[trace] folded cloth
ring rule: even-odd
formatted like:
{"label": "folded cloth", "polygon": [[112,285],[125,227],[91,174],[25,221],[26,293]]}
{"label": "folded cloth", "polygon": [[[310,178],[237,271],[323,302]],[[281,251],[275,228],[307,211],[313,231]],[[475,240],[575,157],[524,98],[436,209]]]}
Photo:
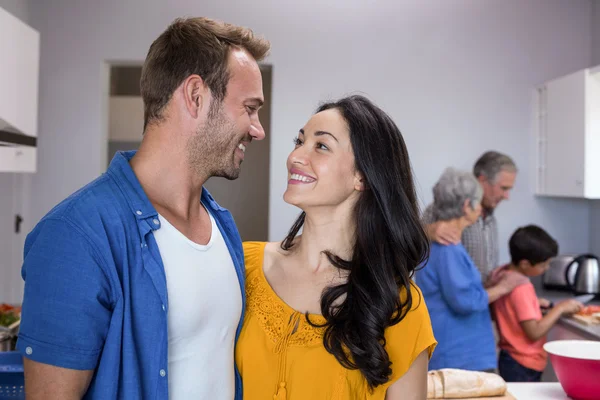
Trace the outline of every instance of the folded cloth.
{"label": "folded cloth", "polygon": [[507,388],[506,382],[498,375],[491,373],[453,369],[441,369],[437,370],[429,371],[428,375],[427,392],[427,399],[459,399],[500,396],[506,394]]}
{"label": "folded cloth", "polygon": [[509,264],[498,267],[491,271],[486,282],[484,286],[487,288],[492,287],[498,284],[503,277],[507,274],[514,274],[520,278],[517,286],[529,283],[531,281],[527,277],[515,271],[509,270]]}

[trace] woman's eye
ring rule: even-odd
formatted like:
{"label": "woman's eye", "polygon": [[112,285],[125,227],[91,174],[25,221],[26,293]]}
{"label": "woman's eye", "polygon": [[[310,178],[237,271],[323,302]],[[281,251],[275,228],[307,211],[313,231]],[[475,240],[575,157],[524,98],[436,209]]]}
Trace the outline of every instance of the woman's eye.
{"label": "woman's eye", "polygon": [[299,146],[303,144],[303,141],[297,137],[293,138],[293,141],[296,146]]}
{"label": "woman's eye", "polygon": [[321,143],[317,143],[317,148],[320,149],[325,150],[329,150],[327,146],[325,144]]}

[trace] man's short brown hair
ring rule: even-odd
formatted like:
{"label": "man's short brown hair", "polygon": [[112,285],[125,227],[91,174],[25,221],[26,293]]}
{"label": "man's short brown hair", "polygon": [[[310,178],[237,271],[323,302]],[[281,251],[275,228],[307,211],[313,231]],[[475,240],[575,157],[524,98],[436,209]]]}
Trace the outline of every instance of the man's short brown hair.
{"label": "man's short brown hair", "polygon": [[203,79],[218,104],[224,99],[230,75],[228,68],[228,56],[231,48],[240,48],[245,50],[258,62],[267,57],[271,44],[263,38],[256,37],[250,29],[202,17],[194,18],[178,18],[152,43],[143,66],[140,84],[141,93],[144,103],[144,130],[149,123],[161,121],[163,117],[162,113],[176,88],[190,75],[197,74]]}

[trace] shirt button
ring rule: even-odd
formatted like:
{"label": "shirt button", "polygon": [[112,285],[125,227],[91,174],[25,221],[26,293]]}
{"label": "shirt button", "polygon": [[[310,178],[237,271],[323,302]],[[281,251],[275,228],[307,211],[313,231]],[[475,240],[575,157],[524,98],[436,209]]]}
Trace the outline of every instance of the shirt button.
{"label": "shirt button", "polygon": [[153,222],[155,225],[159,225],[159,220],[158,219],[154,219]]}
{"label": "shirt button", "polygon": [[142,212],[139,210],[137,210],[136,213],[138,215],[142,215]]}
{"label": "shirt button", "polygon": [[166,308],[164,304],[162,306],[162,310],[165,311],[166,311]]}
{"label": "shirt button", "polygon": [[161,377],[165,377],[166,375],[166,371],[163,369],[160,370],[160,375]]}
{"label": "shirt button", "polygon": [[31,355],[33,351],[31,347],[26,347],[26,353],[27,355]]}

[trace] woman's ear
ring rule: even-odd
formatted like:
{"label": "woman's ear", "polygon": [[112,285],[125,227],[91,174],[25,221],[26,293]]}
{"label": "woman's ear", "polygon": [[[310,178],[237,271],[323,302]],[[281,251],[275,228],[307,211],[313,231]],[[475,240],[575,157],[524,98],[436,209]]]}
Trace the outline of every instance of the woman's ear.
{"label": "woman's ear", "polygon": [[366,188],[366,184],[364,179],[362,175],[358,172],[355,173],[354,182],[354,187],[356,191],[364,191]]}
{"label": "woman's ear", "polygon": [[466,215],[467,215],[468,212],[473,210],[473,208],[471,204],[471,200],[469,199],[465,199],[463,206],[463,214]]}

